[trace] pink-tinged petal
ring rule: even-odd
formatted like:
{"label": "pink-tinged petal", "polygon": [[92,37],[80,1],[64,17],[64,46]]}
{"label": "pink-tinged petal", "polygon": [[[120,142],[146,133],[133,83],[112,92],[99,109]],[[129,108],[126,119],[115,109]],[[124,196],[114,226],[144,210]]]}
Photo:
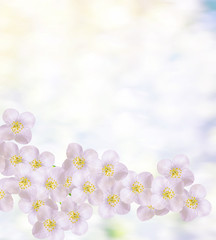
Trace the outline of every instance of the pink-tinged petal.
{"label": "pink-tinged petal", "polygon": [[75,174],[74,172],[73,179],[73,185],[77,187],[82,187],[86,180],[84,176],[80,172],[76,172]]}
{"label": "pink-tinged petal", "polygon": [[0,126],[0,139],[5,140],[10,140],[14,139],[14,135],[11,129],[11,127],[9,127],[9,126],[5,124],[5,125]]}
{"label": "pink-tinged petal", "polygon": [[119,155],[114,151],[112,150],[108,150],[104,152],[102,156],[102,161],[106,161],[110,162],[108,161],[114,162],[119,161]]}
{"label": "pink-tinged petal", "polygon": [[107,204],[104,203],[100,205],[98,209],[99,213],[99,215],[103,218],[110,218],[114,216],[113,207],[112,207]]}
{"label": "pink-tinged petal", "polygon": [[18,204],[20,209],[25,213],[29,213],[32,209],[32,203],[26,200],[22,199],[20,199]]}
{"label": "pink-tinged petal", "polygon": [[18,181],[14,178],[9,178],[7,182],[5,184],[5,188],[8,192],[12,194],[16,194],[19,193],[20,190],[19,187]]}
{"label": "pink-tinged petal", "polygon": [[51,208],[47,206],[41,206],[38,211],[37,214],[38,221],[42,222],[46,220],[47,219],[51,218],[52,217],[55,210],[54,210]]}
{"label": "pink-tinged petal", "polygon": [[42,222],[36,222],[33,227],[32,232],[32,233],[34,236],[35,237],[40,239],[47,238],[50,234],[45,228]]}
{"label": "pink-tinged petal", "polygon": [[144,206],[140,206],[137,210],[137,214],[138,218],[142,221],[145,221],[150,219],[155,215],[154,210],[149,208],[150,207]]}
{"label": "pink-tinged petal", "polygon": [[117,163],[114,168],[114,175],[113,175],[115,179],[116,180],[120,180],[126,177],[128,173],[128,169],[127,168],[124,164],[120,163]]}
{"label": "pink-tinged petal", "polygon": [[206,195],[206,189],[200,184],[195,184],[190,188],[189,193],[190,195],[196,198],[204,198]]}
{"label": "pink-tinged petal", "polygon": [[125,188],[121,190],[120,193],[120,199],[124,202],[128,204],[131,204],[134,200],[134,194],[130,189],[126,188]]}
{"label": "pink-tinged petal", "polygon": [[144,191],[140,193],[138,193],[136,194],[137,198],[136,196],[135,201],[137,204],[143,205],[147,205],[151,202],[151,198],[152,194],[150,189],[145,189],[144,187]]}
{"label": "pink-tinged petal", "polygon": [[165,208],[164,209],[158,210],[156,208],[155,213],[156,215],[161,216],[166,215],[169,211],[169,209]]}
{"label": "pink-tinged petal", "polygon": [[197,217],[197,211],[195,209],[187,208],[189,207],[184,207],[182,211],[180,213],[182,220],[187,221],[191,221]]}
{"label": "pink-tinged petal", "polygon": [[58,206],[57,206],[56,202],[55,202],[50,199],[49,199],[45,201],[45,205],[55,210],[58,210]]}
{"label": "pink-tinged petal", "polygon": [[103,192],[99,189],[96,190],[90,194],[89,195],[88,200],[90,204],[94,205],[98,205],[102,202],[103,198]]}
{"label": "pink-tinged petal", "polygon": [[88,162],[93,164],[94,163],[98,160],[98,155],[96,151],[92,149],[88,149],[84,151],[83,155],[84,159],[86,159]]}
{"label": "pink-tinged petal", "polygon": [[121,181],[124,187],[131,187],[136,180],[137,174],[133,171],[128,171],[128,175]]}
{"label": "pink-tinged petal", "polygon": [[174,193],[177,194],[182,194],[184,190],[184,183],[180,180],[178,181],[172,186],[171,185],[171,189],[173,189]]}
{"label": "pink-tinged petal", "polygon": [[24,112],[22,113],[21,113],[19,117],[19,121],[23,124],[25,128],[32,128],[34,126],[36,118],[35,120],[35,118],[33,114],[29,112]]}
{"label": "pink-tinged petal", "polygon": [[20,149],[20,154],[22,157],[24,161],[29,162],[30,162],[35,159],[38,159],[39,154],[39,150],[36,147],[32,146],[25,146]]}
{"label": "pink-tinged petal", "polygon": [[75,188],[72,190],[71,197],[72,201],[76,202],[77,203],[81,203],[85,201],[87,197],[87,194],[85,193],[81,190],[77,188]]}
{"label": "pink-tinged petal", "polygon": [[142,183],[143,184],[145,188],[151,188],[152,183],[153,179],[153,175],[151,173],[147,172],[141,172],[143,173],[138,174],[137,178],[138,182]]}
{"label": "pink-tinged petal", "polygon": [[61,206],[61,211],[66,212],[66,213],[76,209],[76,205],[77,207],[76,203],[73,202],[71,198],[71,197],[68,196],[62,203]]}
{"label": "pink-tinged petal", "polygon": [[128,213],[130,210],[130,205],[125,203],[121,201],[116,205],[115,209],[116,213],[120,215],[124,215]]}
{"label": "pink-tinged petal", "polygon": [[8,142],[4,144],[4,154],[5,158],[10,158],[10,157],[15,155],[19,155],[19,149],[17,145],[15,143],[11,142]]}
{"label": "pink-tinged petal", "polygon": [[208,215],[211,211],[211,207],[212,208],[210,203],[209,201],[205,199],[201,199],[200,201],[199,199],[198,205],[198,209],[197,207],[198,211],[198,216],[204,216]]}
{"label": "pink-tinged petal", "polygon": [[70,228],[70,224],[68,220],[68,215],[63,212],[58,212],[56,216],[55,215],[55,220],[60,227],[65,230],[68,230]]}
{"label": "pink-tinged petal", "polygon": [[35,211],[33,211],[29,213],[28,216],[28,220],[31,225],[34,225],[37,221],[37,216]]}
{"label": "pink-tinged petal", "polygon": [[32,135],[31,130],[28,128],[24,128],[21,132],[16,134],[15,137],[15,141],[21,144],[27,144],[31,141]]}
{"label": "pink-tinged petal", "polygon": [[67,152],[66,150],[67,157],[72,159],[79,156],[82,156],[83,152],[82,146],[76,143],[71,143],[68,145]]}
{"label": "pink-tinged petal", "polygon": [[114,185],[115,181],[113,177],[105,176],[103,176],[98,182],[98,186],[102,189],[106,189],[112,187]]}
{"label": "pink-tinged petal", "polygon": [[164,160],[160,160],[157,165],[157,169],[160,174],[166,176],[168,176],[171,168],[172,168],[172,164],[171,160],[167,159],[162,159]]}
{"label": "pink-tinged petal", "polygon": [[19,115],[18,111],[14,109],[6,109],[3,114],[3,119],[5,122],[10,124],[11,123],[14,121],[16,121]]}
{"label": "pink-tinged petal", "polygon": [[0,200],[0,210],[6,212],[10,211],[11,209],[12,211],[13,205],[13,199],[11,195],[10,194],[6,194],[5,197]]}
{"label": "pink-tinged petal", "polygon": [[64,172],[62,168],[60,167],[53,167],[49,169],[49,171],[50,177],[51,177],[56,180],[58,184],[63,184],[64,182],[63,172]]}
{"label": "pink-tinged petal", "polygon": [[52,166],[55,162],[55,156],[51,153],[46,151],[46,152],[41,153],[39,157],[39,159],[43,164],[44,166],[48,167]]}
{"label": "pink-tinged petal", "polygon": [[182,209],[184,205],[184,203],[183,199],[181,195],[178,195],[173,198],[169,200],[169,210],[173,211],[174,212],[180,212]]}
{"label": "pink-tinged petal", "polygon": [[2,174],[6,176],[10,176],[14,175],[15,168],[11,163],[9,159],[8,158],[5,162],[5,167],[3,171],[2,170]]}
{"label": "pink-tinged petal", "polygon": [[52,232],[51,233],[50,238],[49,236],[48,240],[63,240],[64,238],[64,231],[58,228],[59,229],[57,229]]}
{"label": "pink-tinged petal", "polygon": [[182,175],[181,177],[183,181],[185,186],[187,186],[191,185],[194,181],[194,174],[189,169],[185,169],[182,171]]}
{"label": "pink-tinged petal", "polygon": [[154,194],[153,193],[151,200],[152,206],[157,209],[160,210],[164,208],[166,208],[167,204],[166,200],[162,197],[158,195]]}
{"label": "pink-tinged petal", "polygon": [[51,191],[50,195],[52,199],[53,200],[59,202],[63,201],[66,196],[67,196],[66,189],[61,186],[58,187],[54,190]]}
{"label": "pink-tinged petal", "polygon": [[4,171],[5,167],[5,158],[2,156],[0,156],[0,173]]}
{"label": "pink-tinged petal", "polygon": [[153,180],[151,189],[152,193],[161,193],[168,184],[168,180],[166,178],[162,177],[157,177]]}
{"label": "pink-tinged petal", "polygon": [[85,203],[83,204],[81,204],[78,209],[78,213],[79,212],[81,217],[85,220],[87,220],[91,217],[93,213],[93,209],[89,204]]}
{"label": "pink-tinged petal", "polygon": [[183,169],[188,168],[189,166],[189,158],[188,160],[187,156],[183,155],[178,155],[174,157],[173,161],[173,165],[178,168]]}
{"label": "pink-tinged petal", "polygon": [[72,227],[72,232],[77,235],[81,235],[87,232],[88,228],[88,225],[86,221],[81,220],[79,221],[76,223],[75,222],[73,229]]}

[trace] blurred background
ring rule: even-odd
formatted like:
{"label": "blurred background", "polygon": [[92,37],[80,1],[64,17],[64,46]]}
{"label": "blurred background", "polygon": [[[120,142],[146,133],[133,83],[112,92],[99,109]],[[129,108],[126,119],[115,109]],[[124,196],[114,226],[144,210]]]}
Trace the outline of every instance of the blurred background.
{"label": "blurred background", "polygon": [[[16,108],[19,112],[30,111],[35,115],[37,120],[33,133],[31,144],[35,145],[42,151],[52,151],[56,157],[56,165],[61,165],[66,157],[65,151],[70,142],[80,143],[84,149],[93,148],[101,155],[106,149],[112,149],[118,152],[122,161],[130,169],[138,172],[149,171],[157,176],[156,165],[160,159],[173,157],[181,153],[188,155],[191,161],[191,168],[195,176],[195,183],[204,184],[208,193],[207,198],[212,204],[212,211],[209,216],[197,219],[190,223],[183,222],[178,214],[172,213],[162,217],[156,217],[146,222],[140,222],[136,215],[137,205],[133,205],[130,214],[123,216],[117,216],[109,220],[101,220],[95,208],[95,214],[89,221],[89,230],[84,236],[78,237],[67,231],[65,239],[138,240],[216,240],[216,190],[215,186],[216,176],[216,0],[43,0],[0,0],[0,115],[7,108]],[[32,228],[24,214],[17,207],[18,200],[16,197],[14,210],[9,213],[0,212],[0,240],[35,240],[31,233]]]}

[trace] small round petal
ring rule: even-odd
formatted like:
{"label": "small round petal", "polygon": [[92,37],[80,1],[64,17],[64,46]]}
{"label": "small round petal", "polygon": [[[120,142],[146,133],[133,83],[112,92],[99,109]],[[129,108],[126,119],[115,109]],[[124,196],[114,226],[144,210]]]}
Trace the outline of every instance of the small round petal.
{"label": "small round petal", "polygon": [[82,146],[76,143],[70,143],[68,146],[66,153],[68,158],[72,158],[72,159],[79,156],[82,156],[83,152]]}
{"label": "small round petal", "polygon": [[5,125],[0,126],[0,139],[6,140],[10,140],[14,139],[14,135],[11,129],[8,125],[5,124]]}
{"label": "small round petal", "polygon": [[47,238],[50,234],[45,228],[42,222],[36,222],[33,227],[32,232],[32,233],[34,236],[35,237],[40,239]]}
{"label": "small round petal", "polygon": [[20,209],[25,213],[29,213],[32,209],[32,203],[24,199],[20,199],[18,204]]}
{"label": "small round petal", "polygon": [[73,185],[77,187],[79,187],[83,186],[83,185],[85,182],[85,177],[80,172],[76,172],[73,176],[72,181],[73,179]]}
{"label": "small round petal", "polygon": [[211,211],[211,207],[212,208],[210,203],[209,201],[205,199],[201,199],[200,201],[199,199],[198,208],[198,216],[204,216],[208,215]]}
{"label": "small round petal", "polygon": [[98,155],[96,151],[92,149],[88,149],[84,151],[83,156],[85,160],[86,158],[86,160],[90,162],[88,163],[93,163],[98,160]]}
{"label": "small round petal", "polygon": [[10,124],[11,123],[14,121],[16,121],[19,115],[18,111],[14,109],[6,109],[3,114],[3,119],[5,122]]}
{"label": "small round petal", "polygon": [[54,229],[54,233],[53,231],[48,239],[49,240],[60,240],[64,239],[64,231],[61,229],[56,229],[55,231]]}
{"label": "small round petal", "polygon": [[194,176],[192,172],[193,171],[191,171],[188,169],[184,169],[182,172],[182,179],[184,183],[185,186],[187,186],[191,185],[194,181]]}
{"label": "small round petal", "polygon": [[196,198],[204,198],[206,195],[206,189],[200,184],[195,184],[190,188],[189,193],[190,195]]}
{"label": "small round petal", "polygon": [[126,188],[125,188],[121,190],[120,195],[121,200],[126,203],[131,204],[134,200],[134,194],[130,189]]}
{"label": "small round petal", "polygon": [[159,210],[155,209],[155,214],[159,216],[167,215],[166,214],[170,211],[166,208]]}
{"label": "small round petal", "polygon": [[176,182],[171,188],[173,188],[173,189],[176,195],[177,194],[182,194],[184,190],[184,185],[182,181],[180,180]]}
{"label": "small round petal", "polygon": [[79,221],[76,223],[75,222],[73,229],[72,227],[72,232],[77,235],[81,235],[87,232],[88,228],[88,225],[86,221],[81,220]]}
{"label": "small round petal", "polygon": [[167,159],[162,159],[164,160],[160,160],[157,165],[157,169],[160,174],[166,176],[170,175],[169,174],[170,169],[172,168],[172,164],[171,160]]}
{"label": "small round petal", "polygon": [[153,193],[151,200],[152,206],[157,209],[160,210],[164,208],[166,208],[167,204],[165,199],[162,199],[164,198],[158,195],[154,194]]}
{"label": "small round petal", "polygon": [[28,216],[28,220],[31,225],[34,225],[37,221],[37,217],[36,212],[33,211],[29,213]]}
{"label": "small round petal", "polygon": [[168,181],[166,178],[162,177],[157,177],[153,180],[151,189],[152,193],[160,193],[165,189],[163,188],[167,187]]}
{"label": "small round petal", "polygon": [[78,212],[79,212],[81,217],[86,220],[87,220],[91,217],[93,213],[93,209],[89,204],[85,203],[83,205],[82,203],[79,207]]}
{"label": "small round petal", "polygon": [[120,180],[126,177],[128,173],[128,169],[127,168],[124,164],[120,163],[116,163],[118,164],[115,164],[114,176],[115,180]]}
{"label": "small round petal", "polygon": [[67,195],[66,190],[66,189],[61,186],[57,187],[54,191],[53,189],[50,193],[50,197],[51,195],[52,200],[59,202],[63,201]]}
{"label": "small round petal", "polygon": [[41,222],[42,222],[47,219],[52,217],[53,213],[54,210],[47,206],[41,206],[38,211],[37,216],[38,220]]}
{"label": "small round petal", "polygon": [[173,160],[173,164],[176,168],[177,167],[181,169],[184,169],[189,167],[189,158],[188,160],[187,156],[183,155],[177,155]]}
{"label": "small round petal", "polygon": [[114,213],[112,207],[108,205],[103,203],[103,204],[100,205],[98,211],[99,209],[99,215],[103,218],[110,218],[114,216]]}
{"label": "small round petal", "polygon": [[150,219],[155,215],[154,210],[149,208],[150,207],[144,206],[140,206],[137,210],[137,214],[138,218],[142,221],[145,221]]}
{"label": "small round petal", "polygon": [[58,224],[62,229],[67,230],[70,228],[70,224],[69,223],[67,214],[66,214],[63,212],[58,212],[55,218],[55,219]]}
{"label": "small round petal", "polygon": [[21,132],[15,135],[15,141],[21,144],[27,144],[31,141],[32,135],[31,130],[28,128],[24,128]]}
{"label": "small round petal", "polygon": [[93,205],[97,205],[101,203],[103,199],[103,192],[99,189],[96,190],[90,194],[89,195],[88,199],[89,203]]}
{"label": "small round petal", "polygon": [[5,184],[5,188],[9,193],[14,194],[18,194],[20,190],[19,188],[18,181],[14,178],[9,178]]}
{"label": "small round petal", "polygon": [[2,199],[0,201],[0,210],[6,212],[10,211],[11,209],[12,211],[13,205],[13,199],[11,195],[10,194],[6,194],[6,196]]}
{"label": "small round petal", "polygon": [[39,155],[39,151],[36,147],[32,146],[25,146],[20,149],[20,154],[25,161],[30,162],[35,159],[37,159]]}
{"label": "small round petal", "polygon": [[0,173],[2,173],[4,171],[5,167],[5,158],[2,156],[0,156]]}
{"label": "small round petal", "polygon": [[67,212],[65,213],[72,211],[70,210],[75,210],[76,206],[76,204],[72,201],[71,197],[67,197],[62,203],[61,205],[61,209],[63,212]]}
{"label": "small round petal", "polygon": [[39,161],[40,159],[41,161],[42,162],[44,166],[48,167],[52,166],[55,162],[55,158],[53,154],[49,152],[45,151],[46,152],[41,153],[39,157]]}
{"label": "small round petal", "polygon": [[87,197],[87,194],[85,193],[81,190],[77,188],[75,188],[72,190],[71,197],[72,201],[76,202],[77,203],[81,203],[85,201]]}
{"label": "small round petal", "polygon": [[177,195],[177,196],[169,200],[169,210],[170,210],[174,212],[180,212],[182,209],[184,205],[184,203],[183,199],[181,195]]}
{"label": "small round petal", "polygon": [[137,178],[138,182],[141,182],[144,186],[146,188],[151,188],[151,186],[153,179],[153,175],[151,173],[147,172],[143,172],[139,174],[138,174]]}
{"label": "small round petal", "polygon": [[23,124],[25,128],[32,128],[34,126],[35,122],[35,118],[33,114],[29,112],[25,112],[21,113],[19,117],[19,121]]}
{"label": "small round petal", "polygon": [[119,161],[119,156],[115,151],[111,150],[108,150],[104,152],[102,156],[102,161],[113,161],[111,162]]}
{"label": "small round petal", "polygon": [[128,213],[130,210],[130,205],[125,203],[121,201],[116,205],[115,209],[116,213],[120,215],[124,215]]}
{"label": "small round petal", "polygon": [[182,220],[187,221],[191,221],[197,217],[197,211],[193,209],[186,207],[184,207],[182,211],[180,213]]}
{"label": "small round petal", "polygon": [[122,179],[121,183],[122,181],[123,186],[127,187],[131,187],[136,180],[137,174],[133,171],[128,171],[128,175],[123,179]]}
{"label": "small round petal", "polygon": [[19,155],[19,149],[17,145],[15,143],[11,142],[6,142],[8,143],[5,143],[3,148],[4,150],[4,154],[5,158],[10,158],[10,157],[15,155]]}

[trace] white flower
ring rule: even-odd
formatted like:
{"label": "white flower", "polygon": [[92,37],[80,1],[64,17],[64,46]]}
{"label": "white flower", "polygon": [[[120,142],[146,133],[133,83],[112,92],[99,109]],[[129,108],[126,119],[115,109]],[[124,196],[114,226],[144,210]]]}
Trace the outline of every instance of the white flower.
{"label": "white flower", "polygon": [[209,214],[211,210],[211,205],[209,201],[205,199],[204,199],[206,195],[206,191],[204,187],[202,185],[198,184],[194,184],[190,189],[189,192],[185,190],[184,201],[184,206],[181,212],[180,211],[181,216],[184,221],[190,221],[196,218],[197,217],[205,216]]}
{"label": "white flower", "polygon": [[124,187],[121,191],[120,194],[122,201],[129,204],[133,202],[134,200],[137,204],[141,204],[142,202],[147,196],[149,194],[153,178],[152,174],[148,172],[143,172],[139,174],[134,173],[136,172],[130,171],[129,172],[127,176],[127,177],[122,180],[122,183]]}
{"label": "white flower", "polygon": [[9,179],[1,179],[0,182],[0,211],[4,211],[5,212],[10,211],[13,207],[13,199],[11,195],[8,191],[7,188],[7,184],[6,184],[8,180]]}
{"label": "white flower", "polygon": [[87,220],[92,216],[93,211],[92,207],[88,204],[84,203],[79,205],[73,202],[71,198],[72,197],[68,197],[62,202],[61,207],[61,211],[65,212],[67,214],[68,218],[68,228],[67,230],[71,229],[71,230],[74,234],[81,235],[88,231],[88,225],[86,221]]}
{"label": "white flower", "polygon": [[4,144],[6,143],[2,142],[0,144],[0,173],[2,173],[4,171],[5,167],[5,158],[3,152],[4,154],[4,149],[3,151],[4,147]]}
{"label": "white flower", "polygon": [[35,118],[32,113],[26,112],[20,114],[14,109],[7,109],[3,114],[3,120],[7,123],[1,126],[0,127],[0,139],[5,140],[13,140],[13,139],[17,142],[21,144],[25,144],[29,143],[32,137],[31,128],[34,126],[35,122]]}

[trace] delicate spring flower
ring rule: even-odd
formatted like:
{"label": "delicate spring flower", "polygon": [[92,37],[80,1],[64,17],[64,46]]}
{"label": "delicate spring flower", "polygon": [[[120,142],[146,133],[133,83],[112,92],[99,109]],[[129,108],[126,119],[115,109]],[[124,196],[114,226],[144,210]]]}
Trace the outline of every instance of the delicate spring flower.
{"label": "delicate spring flower", "polygon": [[166,208],[160,210],[156,209],[152,206],[152,204],[151,199],[152,195],[149,191],[148,195],[145,196],[145,201],[143,201],[141,206],[139,206],[137,210],[137,214],[138,218],[142,221],[145,221],[150,219],[154,216],[156,215],[161,216],[166,214],[170,211]]}
{"label": "delicate spring flower", "polygon": [[31,166],[32,170],[34,171],[42,167],[49,167],[53,166],[54,162],[55,162],[55,158],[53,154],[49,152],[43,152],[40,154],[38,149],[36,147],[32,146],[25,146],[21,148],[21,152],[23,161],[24,161]]}
{"label": "delicate spring flower", "polygon": [[33,186],[35,187],[30,190],[31,191],[19,193],[21,198],[19,202],[19,207],[24,213],[28,213],[28,218],[29,222],[33,225],[37,222],[37,213],[40,208],[44,206],[48,206],[53,209],[58,210],[58,206],[57,206],[56,202],[55,202],[48,198],[48,196],[46,192],[41,191],[40,186]]}
{"label": "delicate spring flower", "polygon": [[194,176],[192,172],[188,169],[189,167],[189,159],[184,155],[177,155],[173,160],[165,159],[158,162],[157,168],[159,173],[164,176],[168,178],[170,179],[168,180],[174,181],[180,179],[183,181],[185,186],[191,185],[192,184],[194,180]]}
{"label": "delicate spring flower", "polygon": [[68,196],[69,193],[70,195],[73,189],[74,189],[73,178],[74,173],[73,169],[69,168],[70,169],[64,169],[64,173],[63,174],[64,178],[64,182],[63,186],[65,189]]}
{"label": "delicate spring flower", "polygon": [[13,199],[10,193],[8,192],[6,182],[7,184],[8,179],[1,179],[0,182],[0,211],[4,211],[5,212],[10,211],[13,207]]}
{"label": "delicate spring flower", "polygon": [[98,176],[84,175],[78,172],[76,172],[73,177],[73,183],[75,187],[72,191],[71,196],[72,200],[77,203],[81,203],[88,199],[89,203],[93,205],[97,205],[102,201],[103,197],[103,192],[99,188],[97,183],[98,179]]}
{"label": "delicate spring flower", "polygon": [[152,195],[151,202],[153,207],[159,210],[166,208],[172,211],[177,212],[181,211],[183,207],[184,202],[183,201],[183,191],[184,185],[182,181],[181,180],[173,182],[170,181],[164,177],[158,177],[153,180],[152,185],[151,192],[152,190]]}
{"label": "delicate spring flower", "polygon": [[48,238],[48,240],[63,240],[64,238],[64,229],[68,228],[67,215],[62,212],[60,212],[51,208],[47,206],[44,206],[38,210],[37,217],[38,221],[34,224],[32,231],[34,237],[41,239],[46,238]]}
{"label": "delicate spring flower", "polygon": [[0,145],[0,173],[2,173],[4,171],[5,167],[5,158],[3,153],[4,151],[3,152],[4,146],[4,142],[1,142]]}
{"label": "delicate spring flower", "polygon": [[128,171],[127,167],[123,164],[119,162],[119,158],[118,154],[114,151],[110,150],[108,150],[103,153],[101,160],[97,162],[97,171],[99,172],[99,176],[101,177],[99,181],[99,186],[102,188],[107,187],[111,187],[116,180],[118,181],[123,179],[127,176],[128,172]]}
{"label": "delicate spring flower", "polygon": [[40,186],[40,188],[50,196],[52,200],[59,202],[61,202],[66,196],[67,195],[66,190],[63,186],[64,184],[64,180],[63,169],[59,167],[53,167],[49,168],[42,168],[35,172],[39,178],[38,179],[38,183]]}
{"label": "delicate spring flower", "polygon": [[35,117],[29,112],[25,112],[20,114],[14,109],[7,109],[3,114],[3,119],[6,123],[4,125],[0,126],[0,138],[4,140],[13,140],[13,139],[17,142],[21,144],[26,144],[30,142],[32,137],[31,128],[34,126],[35,122]]}
{"label": "delicate spring flower", "polygon": [[130,210],[130,204],[127,204],[121,200],[120,196],[120,192],[122,188],[122,184],[120,182],[116,182],[112,187],[105,189],[103,189],[104,197],[103,195],[103,200],[99,206],[99,215],[103,218],[110,218],[114,216],[116,214],[122,215],[127,214]]}
{"label": "delicate spring flower", "polygon": [[140,205],[150,192],[150,190],[153,178],[152,174],[148,172],[143,172],[139,174],[134,173],[136,172],[130,171],[129,172],[127,176],[127,177],[122,180],[122,183],[124,187],[121,191],[120,194],[122,201],[129,204],[133,202],[134,200],[138,205],[139,203]]}
{"label": "delicate spring flower", "polygon": [[93,211],[92,207],[88,204],[87,203],[77,204],[70,199],[72,198],[68,196],[62,203],[61,206],[61,211],[66,213],[68,217],[68,230],[70,229],[74,234],[81,235],[87,232],[88,228],[88,225],[86,221],[87,220],[92,216]]}
{"label": "delicate spring flower", "polygon": [[185,190],[184,201],[184,206],[181,212],[180,211],[181,218],[185,221],[190,221],[197,217],[205,216],[209,214],[211,210],[211,205],[209,201],[205,199],[204,199],[206,195],[206,191],[204,187],[202,185],[198,184],[193,184],[189,191]]}

